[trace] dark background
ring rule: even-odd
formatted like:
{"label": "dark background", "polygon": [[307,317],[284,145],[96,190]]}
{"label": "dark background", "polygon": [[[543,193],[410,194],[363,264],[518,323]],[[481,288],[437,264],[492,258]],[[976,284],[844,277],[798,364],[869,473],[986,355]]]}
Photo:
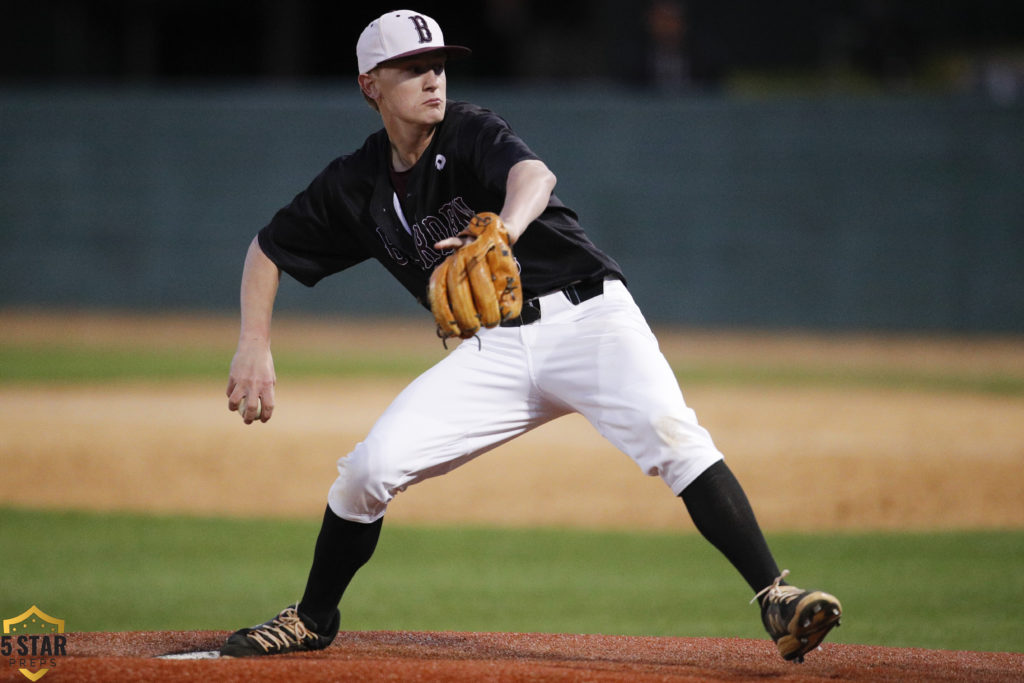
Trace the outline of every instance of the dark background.
{"label": "dark background", "polygon": [[[395,5],[316,0],[4,0],[0,24],[0,79],[7,82],[172,82],[185,80],[246,79],[289,81],[354,76],[353,45],[364,25]],[[968,71],[1017,57],[1024,46],[1024,3],[1017,0],[781,0],[763,3],[746,0],[689,0],[684,4],[680,43],[687,58],[692,84],[715,89],[738,77],[782,75],[859,83],[862,78],[889,87],[962,87]],[[440,21],[449,42],[473,47],[476,57],[460,72],[467,78],[534,82],[555,79],[608,79],[631,84],[643,84],[651,24],[649,3],[620,0],[487,0],[467,2],[421,0],[410,6]]]}
{"label": "dark background", "polygon": [[[624,266],[632,291],[651,319],[685,325],[953,332],[1024,333],[1024,1],[783,0],[776,2],[650,0],[489,0],[412,4],[440,21],[449,43],[470,45],[475,55],[450,66],[449,95],[498,110],[559,176],[558,196],[579,213],[589,235]],[[365,24],[395,6],[337,1],[215,0],[0,0],[0,307],[235,311],[244,250],[254,234],[334,157],[357,148],[381,124],[356,89],[354,45]],[[378,265],[365,263],[307,290],[285,277],[278,301],[283,310],[423,315],[413,300]]]}

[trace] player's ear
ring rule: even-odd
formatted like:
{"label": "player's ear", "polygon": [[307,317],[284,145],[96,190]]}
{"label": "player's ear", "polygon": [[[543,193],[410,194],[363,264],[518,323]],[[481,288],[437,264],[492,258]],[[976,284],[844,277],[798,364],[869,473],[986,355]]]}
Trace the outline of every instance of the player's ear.
{"label": "player's ear", "polygon": [[379,88],[374,74],[371,72],[358,75],[358,82],[363,95],[367,98],[376,101],[379,96]]}

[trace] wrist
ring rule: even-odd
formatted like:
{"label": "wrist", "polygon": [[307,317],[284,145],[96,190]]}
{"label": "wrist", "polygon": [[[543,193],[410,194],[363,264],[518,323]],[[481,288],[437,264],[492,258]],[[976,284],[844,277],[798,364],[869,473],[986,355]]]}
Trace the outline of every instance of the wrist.
{"label": "wrist", "polygon": [[269,349],[270,345],[270,338],[268,334],[260,332],[247,331],[243,330],[239,335],[238,344],[238,348],[265,348]]}
{"label": "wrist", "polygon": [[522,234],[525,228],[521,228],[517,223],[506,221],[502,216],[502,223],[508,236],[510,244],[514,244]]}

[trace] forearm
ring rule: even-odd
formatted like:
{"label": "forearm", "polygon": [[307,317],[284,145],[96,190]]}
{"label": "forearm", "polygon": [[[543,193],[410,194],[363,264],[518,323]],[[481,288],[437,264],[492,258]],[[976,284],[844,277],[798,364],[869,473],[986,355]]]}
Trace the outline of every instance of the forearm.
{"label": "forearm", "polygon": [[240,295],[241,327],[237,350],[232,360],[226,392],[229,410],[236,410],[243,399],[247,399],[247,408],[243,418],[248,425],[257,419],[265,423],[272,415],[274,408],[274,387],[276,380],[270,346],[270,333],[272,313],[280,278],[280,270],[263,252],[255,238],[248,248],[243,272]]}
{"label": "forearm", "polygon": [[270,340],[272,314],[280,279],[280,270],[263,252],[259,245],[255,237],[248,248],[243,271],[240,294],[241,322],[239,341],[239,346],[254,344],[269,346]]}
{"label": "forearm", "polygon": [[[506,194],[505,201],[500,213],[500,217],[509,236],[510,243],[515,243],[529,225],[541,215],[547,206],[557,179],[542,161],[536,160],[524,160],[514,165],[509,171],[506,183]],[[440,241],[434,245],[434,249],[456,249],[474,239],[460,234]]]}
{"label": "forearm", "polygon": [[531,223],[540,216],[547,206],[557,180],[555,175],[540,160],[526,160],[518,163],[510,169],[506,185],[506,200],[499,214],[509,234],[510,241],[514,243]]}

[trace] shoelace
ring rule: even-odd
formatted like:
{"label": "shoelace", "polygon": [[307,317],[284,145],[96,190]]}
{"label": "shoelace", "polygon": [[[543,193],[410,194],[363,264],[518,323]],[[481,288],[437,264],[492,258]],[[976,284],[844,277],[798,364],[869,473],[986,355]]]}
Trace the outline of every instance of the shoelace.
{"label": "shoelace", "polygon": [[295,608],[288,608],[272,621],[270,625],[261,626],[249,633],[248,637],[254,641],[268,653],[273,647],[280,649],[290,645],[297,644],[313,636],[299,616]]}
{"label": "shoelace", "polygon": [[783,591],[784,587],[780,586],[781,581],[791,573],[786,568],[771,584],[755,594],[749,604],[753,604],[763,595],[768,594],[770,599],[774,598],[786,601],[793,599],[799,591],[793,591],[791,595],[786,595]]}

